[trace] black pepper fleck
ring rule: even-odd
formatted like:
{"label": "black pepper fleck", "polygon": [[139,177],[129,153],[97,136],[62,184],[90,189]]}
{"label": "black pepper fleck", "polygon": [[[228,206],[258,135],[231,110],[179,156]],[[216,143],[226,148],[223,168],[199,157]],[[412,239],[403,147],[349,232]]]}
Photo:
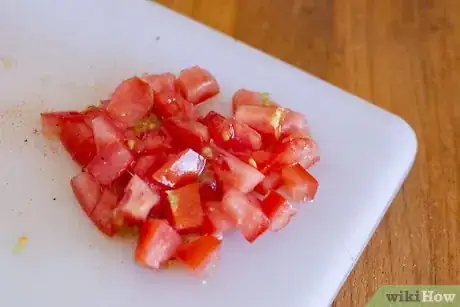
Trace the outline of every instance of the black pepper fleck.
{"label": "black pepper fleck", "polygon": [[159,41],[160,40],[160,36],[157,36],[156,39],[156,41]]}
{"label": "black pepper fleck", "polygon": [[56,197],[54,197],[53,200],[54,202],[56,199]]}
{"label": "black pepper fleck", "polygon": [[38,129],[33,129],[33,133],[36,134],[40,133],[39,132]]}
{"label": "black pepper fleck", "polygon": [[28,141],[28,139],[26,139],[25,138],[24,143],[27,143]]}

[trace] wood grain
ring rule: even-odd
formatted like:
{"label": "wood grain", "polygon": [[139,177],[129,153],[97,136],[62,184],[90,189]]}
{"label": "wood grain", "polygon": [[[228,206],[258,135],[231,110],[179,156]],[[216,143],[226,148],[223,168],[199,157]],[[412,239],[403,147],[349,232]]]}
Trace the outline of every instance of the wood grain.
{"label": "wood grain", "polygon": [[419,151],[413,170],[336,299],[334,306],[363,306],[380,286],[386,284],[460,284],[460,14],[460,1],[455,0],[209,0],[160,0],[163,4],[275,56],[397,114],[407,120],[416,131],[419,142]]}

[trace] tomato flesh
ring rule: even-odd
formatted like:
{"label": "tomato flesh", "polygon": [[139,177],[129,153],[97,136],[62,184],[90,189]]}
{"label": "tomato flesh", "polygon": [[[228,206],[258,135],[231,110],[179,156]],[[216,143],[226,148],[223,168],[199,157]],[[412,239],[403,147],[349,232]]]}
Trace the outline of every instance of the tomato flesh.
{"label": "tomato flesh", "polygon": [[272,101],[265,95],[259,92],[256,92],[245,89],[240,89],[234,93],[232,100],[232,109],[234,114],[238,106],[244,105],[267,106],[276,106],[276,104]]}
{"label": "tomato flesh", "polygon": [[188,68],[181,71],[177,81],[176,85],[178,89],[186,100],[196,105],[204,101],[209,98],[218,94],[220,90],[219,86],[217,82],[213,76],[206,70],[198,66],[193,66],[195,67]]}
{"label": "tomato flesh", "polygon": [[113,143],[104,147],[101,152],[96,155],[87,166],[88,172],[92,174],[98,181],[100,183],[104,185],[110,185],[113,181],[124,173],[128,168],[134,158],[130,151],[121,143]]}
{"label": "tomato flesh", "polygon": [[153,269],[159,269],[161,265],[165,263],[174,256],[178,247],[181,245],[182,240],[179,234],[164,220],[152,219],[148,219],[142,225],[135,253],[135,258],[138,263],[146,267]]}
{"label": "tomato flesh", "polygon": [[92,125],[96,147],[98,152],[99,152],[106,146],[110,144],[123,141],[124,136],[113,124],[106,116],[98,116],[92,120]]}
{"label": "tomato flesh", "polygon": [[118,211],[121,217],[129,223],[133,223],[136,224],[144,222],[152,208],[160,202],[160,194],[156,191],[152,190],[146,182],[136,175],[132,177],[124,192],[124,195],[119,204]]}
{"label": "tomato flesh", "polygon": [[85,213],[90,217],[97,204],[101,195],[101,186],[93,176],[85,172],[81,172],[81,173],[75,176],[71,180],[71,186],[75,196],[78,202]]}
{"label": "tomato flesh", "polygon": [[192,104],[188,101],[183,98],[179,93],[172,91],[164,91],[155,96],[155,101],[154,108],[155,112],[163,118],[173,118],[185,120],[191,120],[196,118],[195,110]]}
{"label": "tomato flesh", "polygon": [[225,213],[232,218],[233,222],[246,239],[248,241],[252,243],[254,241],[269,228],[269,220],[258,205],[250,201],[245,194],[235,189],[231,189],[225,193],[222,202],[222,206]]}
{"label": "tomato flesh", "polygon": [[164,126],[169,133],[176,141],[176,147],[183,149],[190,148],[200,153],[209,140],[208,128],[199,122],[191,121],[165,120],[164,122]]}
{"label": "tomato flesh", "polygon": [[73,119],[79,121],[81,117],[80,113],[73,111],[69,111],[65,112],[55,112],[41,113],[40,115],[42,131],[43,135],[48,138],[52,138],[59,137],[61,129],[61,125],[62,125],[64,121]]}
{"label": "tomato flesh", "polygon": [[287,199],[279,193],[272,190],[266,196],[262,201],[261,206],[263,210],[267,217],[271,220],[270,227],[271,231],[279,231],[285,227],[290,222],[293,217],[297,212],[297,209],[291,205]]}
{"label": "tomato flesh", "polygon": [[292,165],[297,163],[301,164],[304,168],[308,169],[309,168],[319,161],[319,157],[317,144],[310,138],[297,138],[282,143],[275,148],[275,151],[278,153],[275,159],[275,163],[282,166],[287,165]]}
{"label": "tomato flesh", "polygon": [[102,194],[97,204],[91,214],[90,217],[93,222],[101,232],[111,237],[115,235],[117,231],[117,228],[113,222],[114,216],[114,211],[117,207],[118,203],[118,196],[108,189],[105,189]]}
{"label": "tomato flesh", "polygon": [[207,216],[209,220],[210,225],[208,225],[209,228],[205,230],[205,233],[210,234],[223,234],[236,227],[235,226],[232,219],[229,215],[225,213],[222,206],[222,202],[218,201],[210,201],[205,204],[204,208]]}
{"label": "tomato flesh", "polygon": [[191,241],[182,243],[178,248],[175,256],[193,270],[204,269],[207,265],[212,257],[212,254],[216,252],[221,244],[220,240],[213,236],[205,235],[206,236],[201,236]]}
{"label": "tomato flesh", "polygon": [[105,107],[106,110],[110,117],[115,120],[123,123],[129,126],[133,126],[136,122],[144,117],[152,109],[154,102],[154,98],[153,91],[149,84],[137,77],[133,77],[122,82],[115,90],[110,100]]}
{"label": "tomato flesh", "polygon": [[260,184],[256,186],[255,191],[264,196],[268,194],[271,190],[275,190],[282,186],[283,182],[281,174],[277,172],[272,172],[268,174]]}
{"label": "tomato flesh", "polygon": [[151,87],[155,95],[165,91],[175,91],[175,84],[176,78],[174,74],[170,73],[165,73],[163,74],[146,74],[142,76],[142,79],[148,83]]}
{"label": "tomato flesh", "polygon": [[198,230],[203,223],[204,217],[203,210],[202,210],[198,183],[192,183],[194,184],[187,185],[178,189],[167,191],[167,195],[170,206],[174,228],[181,233],[186,233]]}
{"label": "tomato flesh", "polygon": [[310,201],[314,199],[316,195],[318,188],[318,181],[307,171],[299,164],[295,164],[295,165],[283,168],[282,172],[282,176],[284,183],[282,188],[291,199],[295,201]]}
{"label": "tomato flesh", "polygon": [[196,180],[203,170],[205,166],[206,162],[205,158],[200,155],[191,149],[187,149],[169,159],[162,167],[153,174],[153,179],[162,184],[168,187],[173,188],[178,184],[182,182],[192,181]]}
{"label": "tomato flesh", "polygon": [[66,120],[61,124],[60,139],[61,142],[76,163],[77,162],[80,166],[86,166],[95,156],[97,151],[93,135],[91,128],[87,126],[83,120],[74,121]]}
{"label": "tomato flesh", "polygon": [[278,139],[280,135],[281,131],[281,124],[284,114],[284,109],[276,106],[268,106],[246,105],[240,105],[236,110],[234,115],[237,120],[251,127],[259,132],[267,135],[272,136],[276,139]]}

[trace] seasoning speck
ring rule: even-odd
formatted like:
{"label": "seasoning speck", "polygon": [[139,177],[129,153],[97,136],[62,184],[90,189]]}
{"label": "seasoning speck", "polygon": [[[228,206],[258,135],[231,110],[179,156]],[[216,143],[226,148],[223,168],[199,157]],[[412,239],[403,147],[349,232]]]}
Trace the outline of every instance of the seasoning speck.
{"label": "seasoning speck", "polygon": [[160,36],[157,36],[156,39],[156,41],[159,41],[160,40]]}
{"label": "seasoning speck", "polygon": [[18,240],[16,245],[14,249],[13,248],[13,253],[15,254],[19,254],[23,250],[25,246],[28,242],[28,237],[26,236],[21,236]]}
{"label": "seasoning speck", "polygon": [[38,129],[34,128],[36,129],[33,129],[33,133],[35,134],[39,134],[39,133]]}
{"label": "seasoning speck", "polygon": [[24,143],[27,143],[28,141],[28,139],[26,139],[25,138]]}
{"label": "seasoning speck", "polygon": [[53,201],[57,200],[56,199],[56,197],[53,197]]}

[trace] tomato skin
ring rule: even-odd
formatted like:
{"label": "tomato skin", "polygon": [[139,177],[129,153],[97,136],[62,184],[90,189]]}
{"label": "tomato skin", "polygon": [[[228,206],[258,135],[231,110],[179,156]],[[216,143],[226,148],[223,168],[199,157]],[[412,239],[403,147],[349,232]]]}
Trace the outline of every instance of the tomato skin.
{"label": "tomato skin", "polygon": [[95,156],[87,166],[87,171],[93,175],[102,185],[110,185],[114,180],[120,176],[127,170],[134,158],[130,151],[121,143],[113,143],[104,147],[99,154]]}
{"label": "tomato skin", "polygon": [[110,237],[112,237],[117,233],[117,229],[113,222],[114,215],[114,211],[117,207],[118,201],[117,195],[108,189],[104,189],[100,198],[96,206],[92,212],[90,217],[93,222],[101,232]]}
{"label": "tomato skin", "polygon": [[88,106],[85,110],[81,112],[81,116],[83,116],[85,122],[88,126],[92,128],[92,122],[96,117],[103,116],[108,116],[105,110],[105,109],[100,108],[95,106]]}
{"label": "tomato skin", "polygon": [[101,186],[94,177],[89,174],[85,172],[81,172],[81,173],[73,177],[70,182],[72,189],[77,200],[80,205],[85,213],[89,216],[91,216],[91,214],[95,208],[100,198],[101,194]]}
{"label": "tomato skin", "polygon": [[206,159],[191,149],[187,149],[172,157],[158,170],[153,175],[153,179],[166,186],[172,188],[181,183],[188,181],[192,181],[196,180],[203,170],[206,164]]}
{"label": "tomato skin", "polygon": [[264,196],[268,194],[271,190],[275,190],[282,186],[283,182],[281,174],[279,172],[273,171],[268,174],[260,184],[256,186],[255,191],[260,194]]}
{"label": "tomato skin", "polygon": [[162,74],[143,74],[142,79],[148,83],[151,87],[155,95],[165,91],[175,91],[175,84],[176,78],[174,74],[170,73],[166,73]]}
{"label": "tomato skin", "polygon": [[236,109],[240,106],[244,105],[265,106],[277,106],[277,104],[271,100],[265,95],[259,92],[252,91],[245,89],[240,89],[233,94],[232,101],[232,110],[235,115]]}
{"label": "tomato skin", "polygon": [[170,120],[168,119],[163,122],[165,128],[169,133],[175,140],[176,147],[183,149],[190,148],[197,152],[201,152],[203,148],[209,141],[209,137],[208,128],[202,124],[198,122],[192,121],[188,121]]}
{"label": "tomato skin", "polygon": [[142,225],[135,253],[135,259],[139,264],[152,269],[159,269],[161,265],[165,263],[173,257],[182,240],[179,234],[164,220],[153,219],[149,219]]}
{"label": "tomato skin", "polygon": [[118,212],[124,220],[131,224],[138,224],[144,222],[152,208],[160,202],[160,194],[156,191],[152,190],[147,183],[145,183],[138,175],[134,175],[125,189],[123,198],[119,201]]}
{"label": "tomato skin", "polygon": [[319,185],[317,180],[307,171],[299,164],[295,164],[295,165],[283,168],[282,172],[282,176],[284,183],[282,189],[292,200],[297,201],[310,201],[314,199],[316,195]]}
{"label": "tomato skin", "polygon": [[172,91],[164,91],[155,96],[155,101],[154,108],[155,112],[163,118],[174,118],[184,120],[193,120],[197,117],[195,109],[193,105],[188,101],[183,98],[179,93]]}
{"label": "tomato skin", "polygon": [[40,116],[41,121],[42,133],[45,137],[52,139],[53,138],[59,137],[62,123],[67,120],[70,121],[74,120],[79,121],[81,120],[81,116],[78,112],[72,111],[64,111],[62,112],[49,112],[41,113]]}
{"label": "tomato skin", "polygon": [[261,206],[263,210],[267,217],[271,220],[270,227],[271,231],[278,231],[284,228],[291,220],[293,216],[297,213],[297,209],[290,204],[286,198],[279,193],[275,191],[271,190],[262,201]]}
{"label": "tomato skin", "polygon": [[94,139],[92,130],[87,126],[83,120],[74,121],[66,120],[61,124],[60,140],[63,145],[69,153],[74,161],[78,163],[81,166],[86,166],[95,156],[97,151]]}
{"label": "tomato skin", "polygon": [[221,244],[220,240],[213,236],[208,235],[204,235],[197,238],[191,241],[182,243],[178,248],[176,253],[176,257],[193,270],[199,270],[204,269],[207,265],[213,253],[217,251]]}
{"label": "tomato skin", "polygon": [[174,190],[170,190],[166,192],[170,206],[174,228],[180,233],[188,233],[199,230],[203,224],[204,218],[200,197],[198,183],[193,183]]}
{"label": "tomato skin", "polygon": [[251,243],[255,241],[258,237],[268,229],[269,225],[269,220],[258,205],[250,201],[245,194],[235,189],[229,189],[224,195],[222,202],[222,206],[225,213],[232,218],[233,222],[247,240]]}
{"label": "tomato skin", "polygon": [[221,201],[223,194],[223,188],[222,184],[218,179],[216,174],[213,169],[210,162],[208,162],[205,167],[203,171],[200,175],[198,179],[200,187],[200,195],[203,202],[210,201]]}
{"label": "tomato skin", "polygon": [[203,102],[207,99],[218,94],[220,90],[219,86],[215,78],[206,70],[198,66],[195,66],[188,68],[181,71],[177,80],[176,85],[177,89],[181,92],[182,96],[188,101],[196,105]]}
{"label": "tomato skin", "polygon": [[306,118],[301,114],[292,110],[286,109],[285,115],[281,123],[281,132],[282,136],[289,136],[295,134],[302,133],[302,136],[306,137],[310,136],[308,124]]}
{"label": "tomato skin", "polygon": [[283,166],[287,166],[292,165],[297,163],[301,164],[304,168],[308,169],[309,168],[319,161],[319,157],[318,148],[317,144],[310,138],[297,138],[293,139],[289,139],[281,143],[274,148],[277,153],[274,163],[275,164]]}
{"label": "tomato skin", "polygon": [[281,134],[281,123],[283,119],[285,112],[283,108],[275,106],[240,105],[236,110],[234,115],[236,120],[249,126],[260,133],[264,135],[273,137],[274,139],[278,139]]}
{"label": "tomato skin", "polygon": [[109,102],[105,107],[106,110],[110,117],[115,120],[125,124],[128,126],[133,126],[139,120],[146,116],[153,106],[154,102],[154,96],[153,91],[149,84],[138,77],[133,77],[123,81],[115,90]]}
{"label": "tomato skin", "polygon": [[97,151],[99,152],[106,146],[110,144],[118,142],[122,142],[124,138],[123,134],[115,127],[108,117],[103,115],[97,117],[92,120],[92,125]]}

